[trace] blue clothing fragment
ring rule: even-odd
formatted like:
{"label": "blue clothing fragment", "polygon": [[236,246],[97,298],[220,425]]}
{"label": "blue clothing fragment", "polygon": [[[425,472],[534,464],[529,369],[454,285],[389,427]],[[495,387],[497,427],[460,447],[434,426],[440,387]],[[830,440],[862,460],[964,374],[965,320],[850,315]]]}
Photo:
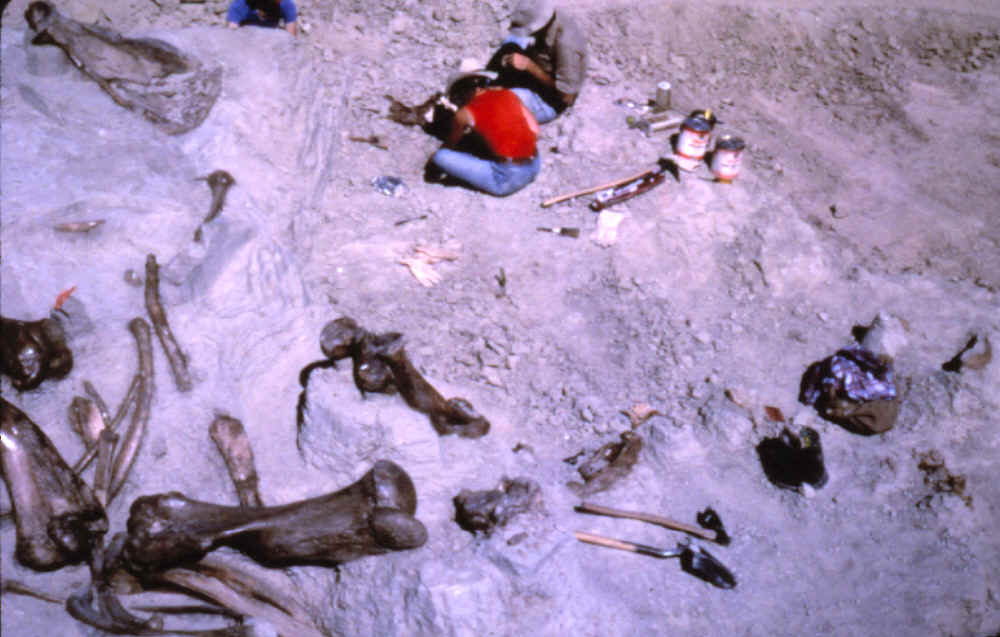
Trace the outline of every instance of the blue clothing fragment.
{"label": "blue clothing fragment", "polygon": [[250,8],[245,0],[233,0],[227,12],[227,21],[233,23],[241,25],[249,25],[269,27],[278,27],[282,20],[287,24],[295,23],[297,16],[297,10],[293,0],[281,0],[279,7],[280,16],[274,19],[266,18],[262,19],[258,12]]}
{"label": "blue clothing fragment", "polygon": [[431,162],[441,170],[455,178],[475,188],[496,196],[505,196],[514,193],[533,181],[540,171],[541,161],[538,155],[528,162],[518,163],[501,160],[487,159],[465,152],[442,147],[432,156]]}

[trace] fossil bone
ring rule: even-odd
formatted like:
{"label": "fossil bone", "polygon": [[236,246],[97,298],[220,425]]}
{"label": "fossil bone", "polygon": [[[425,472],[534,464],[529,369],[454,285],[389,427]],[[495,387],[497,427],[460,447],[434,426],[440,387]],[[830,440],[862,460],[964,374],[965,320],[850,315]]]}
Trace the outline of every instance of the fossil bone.
{"label": "fossil bone", "polygon": [[131,423],[124,435],[113,462],[108,493],[109,501],[115,496],[124,483],[137,454],[148,423],[153,391],[153,365],[151,339],[151,330],[149,325],[143,318],[134,318],[129,324],[129,328],[136,340],[138,353],[139,381],[136,397],[136,402]]}
{"label": "fossil bone", "polygon": [[401,334],[394,332],[375,334],[360,327],[350,317],[341,317],[326,324],[321,332],[320,343],[322,351],[332,362],[350,356],[353,362],[355,382],[362,394],[367,391],[387,393],[397,390],[411,408],[428,415],[438,435],[454,434],[472,438],[480,437],[489,432],[490,424],[465,398],[445,399],[420,373],[412,363],[404,349],[404,340]]}
{"label": "fossil bone", "polygon": [[263,505],[258,489],[259,478],[255,468],[253,452],[248,438],[241,422],[225,414],[218,414],[210,425],[210,434],[225,462],[242,507],[248,509],[260,507]]}
{"label": "fossil bone", "polygon": [[607,490],[630,472],[637,461],[643,442],[642,438],[634,432],[627,430],[620,434],[620,440],[607,443],[595,451],[578,469],[584,483],[572,482],[567,485],[578,495],[583,497]]}
{"label": "fossil bone", "polygon": [[[135,400],[139,387],[142,378],[141,374],[135,374],[125,397],[116,413],[106,425],[106,429],[112,432],[116,431],[119,424],[124,417],[131,405]],[[78,474],[83,472],[99,451],[98,447],[95,445],[90,447],[86,453],[74,464],[73,471]],[[71,420],[76,419],[80,417],[74,408],[74,404],[71,404]],[[78,397],[73,400],[77,407],[81,408],[85,406],[76,401],[79,399],[85,403],[88,400]],[[89,407],[87,409],[89,413]]]}
{"label": "fossil bone", "polygon": [[197,178],[207,182],[211,190],[212,198],[209,212],[196,230],[194,236],[194,240],[199,242],[202,240],[203,226],[216,218],[221,211],[225,203],[226,194],[231,186],[235,184],[235,179],[227,171],[219,169],[214,171],[206,176]]}
{"label": "fossil bone", "polygon": [[381,459],[358,481],[334,493],[285,505],[248,510],[196,501],[175,492],[137,498],[131,508],[123,557],[129,569],[140,574],[156,573],[171,567],[194,562],[220,545],[231,546],[263,564],[273,566],[296,564],[335,565],[362,557],[423,546],[427,538],[426,528],[414,517],[417,501],[414,486],[408,474],[395,463]]}
{"label": "fossil bone", "polygon": [[10,377],[15,388],[20,391],[31,390],[48,378],[57,379],[65,377],[71,370],[73,365],[73,356],[66,344],[64,331],[58,320],[51,318],[46,318],[36,321],[22,321],[0,317],[0,372]]}
{"label": "fossil bone", "polygon": [[456,512],[456,522],[464,529],[470,532],[483,532],[488,535],[498,526],[503,526],[516,515],[541,507],[541,496],[539,484],[528,478],[503,478],[498,488],[493,490],[473,491],[463,489],[452,499]]}
{"label": "fossil bone", "polygon": [[378,349],[389,341],[399,337],[399,333],[374,334],[362,328],[350,317],[341,317],[326,324],[322,331],[320,341],[322,351],[330,360],[335,361],[348,357],[352,359],[352,367],[355,383],[360,392],[395,393],[391,369],[376,356]]}
{"label": "fossil bone", "polygon": [[131,39],[109,29],[85,24],[62,15],[48,2],[37,1],[30,4],[23,15],[31,30],[33,44],[52,44],[62,49],[74,66],[95,82],[119,105],[140,113],[167,134],[179,134],[195,128],[204,121],[222,90],[222,67],[207,69],[166,42],[151,38]]}
{"label": "fossil bone", "polygon": [[108,528],[106,513],[92,491],[68,466],[44,432],[22,411],[0,397],[0,462],[13,506],[17,534],[15,554],[20,563],[37,570],[52,570],[88,559]]}
{"label": "fossil bone", "polygon": [[145,265],[146,278],[145,285],[145,304],[152,323],[166,356],[177,387],[182,392],[189,391],[192,387],[191,377],[187,364],[187,359],[176,340],[170,327],[159,295],[159,268],[154,254],[148,254]]}
{"label": "fossil bone", "polygon": [[402,337],[391,340],[379,348],[378,357],[392,369],[394,384],[410,407],[428,415],[437,433],[441,435],[456,433],[461,436],[471,438],[480,437],[489,432],[490,424],[466,399],[458,397],[446,400],[418,371],[408,357],[403,346]]}

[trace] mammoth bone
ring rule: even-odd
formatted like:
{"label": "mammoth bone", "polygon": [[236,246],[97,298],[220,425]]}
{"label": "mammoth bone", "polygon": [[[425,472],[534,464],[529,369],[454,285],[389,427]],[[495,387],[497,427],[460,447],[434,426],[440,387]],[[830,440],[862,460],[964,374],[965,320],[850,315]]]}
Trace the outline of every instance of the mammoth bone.
{"label": "mammoth bone", "polygon": [[180,564],[195,562],[220,545],[233,547],[266,566],[283,566],[296,564],[335,565],[362,557],[423,546],[427,538],[426,527],[414,517],[418,500],[412,481],[403,469],[391,461],[380,460],[355,483],[337,492],[281,506],[248,509],[218,505],[192,500],[177,492],[139,497],[131,507],[122,559],[128,568],[139,574],[152,574]]}
{"label": "mammoth bone", "polygon": [[15,389],[21,391],[33,389],[46,379],[59,379],[64,377],[71,371],[73,364],[73,356],[66,343],[66,337],[58,319],[46,318],[36,321],[21,321],[0,316],[0,373],[9,376]]}
{"label": "mammoth bone", "polygon": [[478,438],[488,433],[491,424],[466,399],[458,397],[446,399],[423,377],[410,360],[405,350],[403,335],[394,332],[375,334],[364,329],[349,317],[341,317],[324,325],[320,338],[321,349],[331,362],[348,357],[352,359],[355,382],[360,391],[391,393],[398,391],[411,408],[428,415],[435,430],[440,435],[455,434],[470,438]]}
{"label": "mammoth bone", "polygon": [[203,122],[221,93],[222,67],[208,69],[167,42],[151,38],[127,38],[109,29],[83,23],[63,15],[48,2],[34,1],[25,10],[25,19],[33,33],[32,43],[37,45],[50,44],[60,47],[76,67],[101,87],[117,104],[141,114],[167,134],[180,134],[195,128]]}
{"label": "mammoth bone", "polygon": [[13,506],[16,526],[16,557],[19,562],[33,569],[46,571],[87,560],[100,544],[108,528],[108,521],[104,510],[92,491],[68,466],[44,432],[19,409],[0,397],[0,464]]}

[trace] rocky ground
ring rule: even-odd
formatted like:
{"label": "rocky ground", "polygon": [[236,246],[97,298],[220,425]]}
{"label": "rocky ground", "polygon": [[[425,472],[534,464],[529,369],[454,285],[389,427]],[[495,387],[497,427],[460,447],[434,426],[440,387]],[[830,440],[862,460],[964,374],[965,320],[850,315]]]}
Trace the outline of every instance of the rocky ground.
{"label": "rocky ground", "polygon": [[[162,292],[173,329],[191,362],[196,387],[179,393],[157,345],[153,414],[137,467],[108,512],[113,533],[124,529],[130,503],[139,495],[174,490],[204,501],[235,504],[235,496],[206,427],[220,410],[242,420],[254,445],[265,503],[279,504],[332,491],[353,482],[380,457],[398,462],[413,476],[430,539],[421,549],[351,562],[339,570],[303,566],[289,570],[289,582],[328,635],[805,635],[996,636],[1000,628],[1000,490],[996,485],[1000,364],[953,373],[941,369],[974,333],[1000,345],[1000,231],[996,222],[1000,153],[1000,14],[993,3],[819,3],[575,2],[572,7],[591,43],[587,85],[573,111],[542,129],[543,172],[531,186],[503,200],[421,180],[436,139],[386,120],[386,93],[411,104],[424,100],[467,58],[485,60],[503,33],[511,2],[300,2],[301,38],[276,31],[221,29],[225,2],[67,2],[56,6],[69,17],[164,40],[225,70],[222,96],[199,129],[171,138],[115,103],[72,67],[25,46],[24,0],[11,1],[2,26],[2,253],[0,297],[3,316],[32,320],[47,315],[58,292],[75,285],[71,308],[89,319],[70,339],[76,362],[70,377],[18,395],[4,378],[3,395],[39,422],[68,460],[83,452],[65,419],[67,406],[88,378],[116,405],[136,370],[129,319],[145,314],[141,289],[125,281],[153,253],[163,266]],[[682,572],[677,564],[578,543],[571,532],[581,530],[670,548],[681,536],[644,523],[575,514],[577,469],[564,459],[614,440],[631,425],[623,412],[640,402],[659,412],[634,430],[645,441],[634,471],[591,501],[692,521],[708,505],[718,510],[734,542],[710,549],[739,579],[734,591],[718,590]],[[748,140],[742,175],[732,185],[713,182],[705,166],[614,209],[626,214],[613,246],[593,242],[597,216],[584,198],[542,209],[541,200],[649,168],[670,150],[666,133],[646,138],[626,124],[662,80],[672,81],[674,109],[713,108],[721,121],[716,130]],[[320,357],[319,330],[344,314],[375,331],[401,331],[417,367],[447,396],[467,397],[493,424],[483,439],[440,437],[396,396],[358,396],[348,365],[314,371],[298,426],[299,371]],[[874,438],[851,434],[797,403],[799,380],[809,363],[827,357],[880,312],[901,319],[903,341],[895,357],[902,407],[896,428]],[[820,490],[799,493],[777,489],[762,472],[754,446],[786,427],[814,426],[821,434],[830,481]],[[493,489],[505,475],[538,482],[544,505],[483,538],[458,528],[451,499],[462,489]],[[4,595],[1,626],[6,637],[95,634],[58,607],[29,597]],[[2,525],[2,576],[63,597],[88,582],[85,566],[38,575],[13,561],[14,527]],[[190,239],[209,206],[209,189],[194,178],[225,168],[237,179],[221,216],[206,227],[204,245]],[[423,288],[398,261],[419,245],[446,248],[459,256],[434,266],[441,282]],[[932,449],[965,484],[962,494],[948,492],[918,465]],[[56,223],[101,218],[106,224],[86,234],[57,233]],[[407,186],[399,198],[375,192],[371,179],[398,176]],[[579,227],[578,240],[535,231],[537,225]],[[349,138],[377,134],[388,150]],[[777,407],[791,424],[769,418],[764,407]]]}

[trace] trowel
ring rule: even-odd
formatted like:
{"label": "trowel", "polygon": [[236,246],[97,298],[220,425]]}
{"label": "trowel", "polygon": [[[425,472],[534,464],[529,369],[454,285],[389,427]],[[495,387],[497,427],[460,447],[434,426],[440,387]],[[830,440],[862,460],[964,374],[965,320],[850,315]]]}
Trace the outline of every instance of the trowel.
{"label": "trowel", "polygon": [[726,589],[733,589],[736,585],[736,580],[732,572],[710,553],[703,548],[683,543],[678,543],[675,549],[662,549],[641,544],[614,539],[578,531],[574,534],[579,541],[627,551],[664,559],[669,558],[680,558],[682,569],[686,572],[695,576],[719,588]]}

